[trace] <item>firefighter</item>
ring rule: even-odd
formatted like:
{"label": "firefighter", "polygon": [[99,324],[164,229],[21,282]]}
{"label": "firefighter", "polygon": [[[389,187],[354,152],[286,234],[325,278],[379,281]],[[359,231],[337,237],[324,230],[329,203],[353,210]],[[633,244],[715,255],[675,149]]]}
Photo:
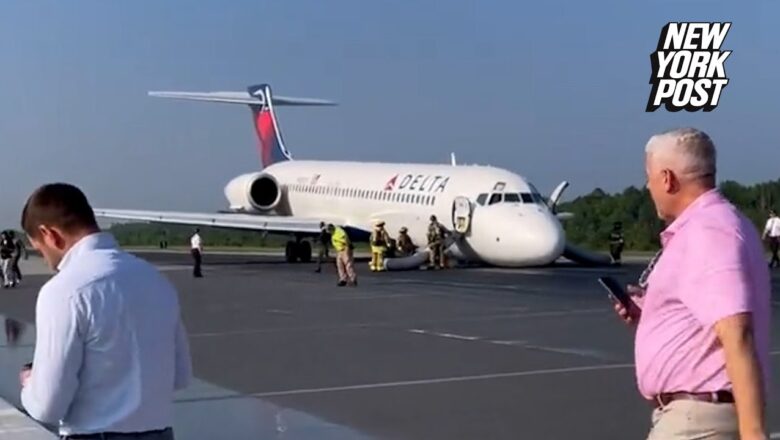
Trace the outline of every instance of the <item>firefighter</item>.
{"label": "firefighter", "polygon": [[612,264],[619,265],[621,264],[621,256],[624,246],[624,237],[622,229],[622,222],[615,222],[613,225],[613,229],[609,236],[610,242],[610,255],[612,260]]}
{"label": "firefighter", "polygon": [[370,263],[370,269],[375,272],[384,270],[384,257],[390,242],[390,237],[384,227],[385,223],[384,221],[379,220],[375,225],[370,238],[370,244],[372,256],[372,259]]}
{"label": "firefighter", "polygon": [[414,244],[411,238],[408,234],[408,230],[406,227],[402,227],[399,231],[399,235],[397,239],[397,246],[402,256],[407,256],[412,255],[416,250],[417,247]]}
{"label": "firefighter", "polygon": [[428,227],[427,237],[430,256],[429,261],[429,269],[439,269],[443,267],[442,255],[443,245],[443,228],[440,223],[438,223],[436,216],[432,215],[430,218],[430,223]]}

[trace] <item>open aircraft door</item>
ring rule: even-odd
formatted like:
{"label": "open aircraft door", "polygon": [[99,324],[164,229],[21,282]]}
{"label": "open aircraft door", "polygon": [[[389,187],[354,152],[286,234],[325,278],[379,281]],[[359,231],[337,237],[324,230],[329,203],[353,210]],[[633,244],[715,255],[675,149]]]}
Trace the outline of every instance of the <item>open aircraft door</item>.
{"label": "open aircraft door", "polygon": [[452,222],[454,230],[458,233],[464,235],[468,233],[470,229],[472,217],[472,205],[469,199],[463,196],[458,196],[453,200],[452,215]]}

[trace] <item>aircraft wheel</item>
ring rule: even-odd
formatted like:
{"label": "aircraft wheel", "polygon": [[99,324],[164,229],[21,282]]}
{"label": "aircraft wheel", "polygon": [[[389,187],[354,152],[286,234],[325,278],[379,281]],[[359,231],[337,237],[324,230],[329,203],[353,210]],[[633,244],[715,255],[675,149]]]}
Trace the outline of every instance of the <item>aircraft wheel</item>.
{"label": "aircraft wheel", "polygon": [[297,261],[298,255],[297,249],[298,247],[296,242],[292,241],[288,241],[286,244],[285,253],[285,258],[288,263],[293,263]]}
{"label": "aircraft wheel", "polygon": [[303,241],[298,244],[297,249],[299,258],[301,262],[307,263],[312,261],[312,247],[310,241]]}

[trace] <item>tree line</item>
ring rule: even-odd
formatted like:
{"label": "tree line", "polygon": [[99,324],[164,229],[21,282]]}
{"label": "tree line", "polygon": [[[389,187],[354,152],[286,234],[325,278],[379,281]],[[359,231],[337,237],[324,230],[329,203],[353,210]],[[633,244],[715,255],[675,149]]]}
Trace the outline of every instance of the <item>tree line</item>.
{"label": "tree line", "polygon": [[[632,186],[619,193],[609,194],[598,188],[591,193],[560,205],[559,211],[573,212],[574,217],[563,222],[569,241],[588,248],[601,250],[608,248],[608,238],[613,226],[614,222],[622,222],[627,250],[648,251],[660,248],[659,235],[665,226],[658,218],[647,188],[638,189]],[[747,186],[734,181],[724,181],[719,186],[720,191],[751,220],[760,231],[762,231],[770,209],[780,209],[780,179]]]}
{"label": "tree line", "polygon": [[[618,193],[609,194],[599,188],[586,195],[561,204],[558,210],[574,213],[574,217],[563,222],[568,241],[595,250],[605,250],[608,246],[608,238],[614,222],[622,222],[626,241],[626,250],[651,251],[659,248],[659,234],[665,226],[658,218],[648,191],[644,188],[640,189],[632,186]],[[780,209],[780,179],[746,187],[734,181],[725,181],[718,185],[723,194],[754,222],[757,228],[762,230],[767,217],[768,210],[772,208]],[[161,240],[166,239],[170,246],[187,246],[194,227],[151,224],[129,223],[113,225],[110,230],[123,246],[158,246]],[[209,246],[232,247],[282,247],[288,238],[283,236],[262,234],[258,232],[203,227],[200,232]]]}

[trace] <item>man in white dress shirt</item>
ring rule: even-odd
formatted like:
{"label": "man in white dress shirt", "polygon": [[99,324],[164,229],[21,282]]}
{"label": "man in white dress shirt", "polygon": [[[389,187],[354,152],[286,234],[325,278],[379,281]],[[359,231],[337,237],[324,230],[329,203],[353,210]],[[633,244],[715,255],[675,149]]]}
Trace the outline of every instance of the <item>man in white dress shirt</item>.
{"label": "man in white dress shirt", "polygon": [[772,253],[772,257],[769,266],[770,268],[780,266],[780,256],[778,256],[778,252],[780,249],[780,219],[774,210],[770,210],[770,216],[765,226],[763,237],[765,239],[769,238],[769,246]]}
{"label": "man in white dress shirt", "polygon": [[173,439],[173,391],[186,387],[191,379],[191,365],[187,337],[180,315],[177,291],[152,265],[121,250],[111,235],[100,231],[88,201],[79,188],[66,184],[49,184],[39,188],[29,197],[22,214],[22,225],[32,244],[56,273],[40,290],[36,308],[36,342],[32,368],[24,368],[20,374],[22,384],[21,401],[26,410],[34,419],[58,426],[62,438],[114,440],[124,439],[163,440]]}
{"label": "man in white dress shirt", "polygon": [[202,240],[199,233],[200,232],[199,228],[196,228],[194,233],[190,240],[191,242],[191,252],[193,259],[194,266],[193,267],[193,276],[197,278],[203,277],[201,269],[202,257]]}

